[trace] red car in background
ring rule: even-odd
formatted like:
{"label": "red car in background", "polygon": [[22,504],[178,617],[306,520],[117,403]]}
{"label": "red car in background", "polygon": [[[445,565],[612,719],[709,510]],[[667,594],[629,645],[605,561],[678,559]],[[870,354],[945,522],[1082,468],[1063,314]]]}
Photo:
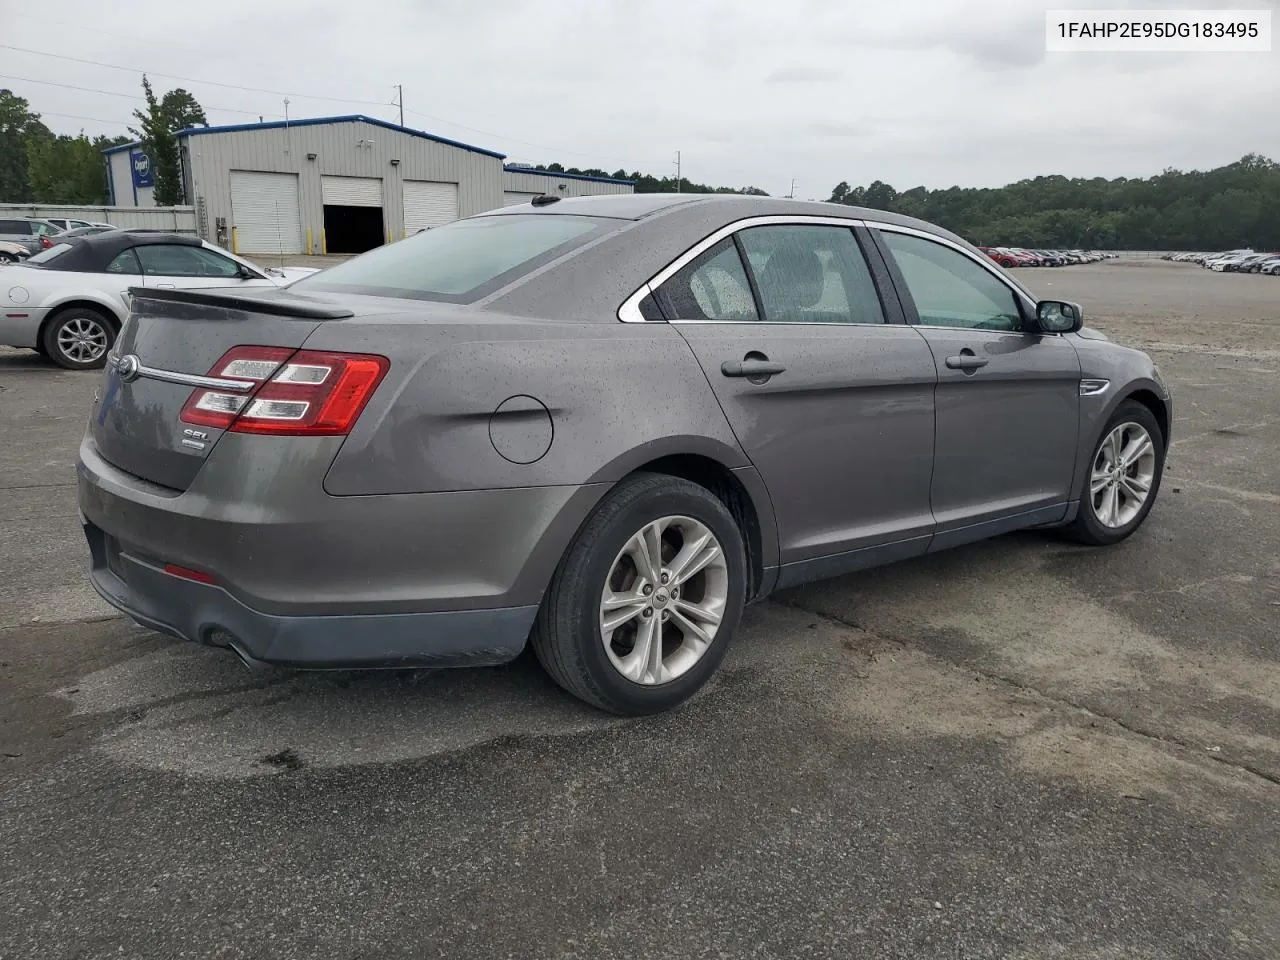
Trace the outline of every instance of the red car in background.
{"label": "red car in background", "polygon": [[1007,268],[1033,265],[1029,259],[1020,256],[1008,248],[984,247],[978,247],[981,251],[1000,266]]}

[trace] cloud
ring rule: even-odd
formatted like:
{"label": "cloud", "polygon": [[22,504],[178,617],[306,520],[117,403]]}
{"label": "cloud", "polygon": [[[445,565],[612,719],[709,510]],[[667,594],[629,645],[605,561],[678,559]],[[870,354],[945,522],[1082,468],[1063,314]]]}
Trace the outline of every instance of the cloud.
{"label": "cloud", "polygon": [[[669,174],[679,149],[685,175],[704,183],[754,185],[785,195],[794,176],[805,196],[825,196],[836,182],[985,186],[1053,173],[1075,176],[1148,176],[1168,166],[1205,169],[1255,151],[1280,160],[1280,124],[1268,123],[1267,105],[1280,98],[1276,54],[1044,54],[1044,10],[1120,6],[1113,0],[900,0],[887,4],[760,0],[490,0],[376,0],[354,5],[344,0],[184,0],[184,16],[201,25],[199,38],[163,37],[173,0],[131,0],[128,27],[96,0],[60,0],[57,5],[26,6],[4,15],[5,44],[126,66],[123,71],[5,50],[5,73],[105,91],[98,93],[7,81],[58,133],[122,133],[145,69],[161,91],[180,85],[192,91],[215,124],[281,115],[282,95],[216,84],[289,92],[292,117],[363,113],[394,120],[395,85],[403,84],[408,124],[533,161]],[[1163,7],[1190,0],[1150,0]]]}
{"label": "cloud", "polygon": [[765,77],[765,83],[833,83],[839,81],[842,77],[841,72],[833,69],[817,67],[797,66],[777,68]]}

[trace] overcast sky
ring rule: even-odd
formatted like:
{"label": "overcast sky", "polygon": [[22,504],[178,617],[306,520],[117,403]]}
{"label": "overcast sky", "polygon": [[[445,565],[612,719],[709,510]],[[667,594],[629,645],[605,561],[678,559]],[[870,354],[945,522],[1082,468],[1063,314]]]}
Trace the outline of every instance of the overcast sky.
{"label": "overcast sky", "polygon": [[[180,85],[194,92],[213,125],[280,118],[287,107],[292,118],[361,113],[396,120],[394,84],[403,83],[407,125],[505,152],[512,160],[672,174],[677,149],[690,180],[787,193],[794,176],[797,196],[824,200],[839,180],[862,185],[881,178],[898,188],[997,185],[1038,174],[1145,177],[1168,167],[1205,169],[1257,151],[1280,161],[1280,54],[1046,54],[1044,9],[1070,7],[1278,8],[1280,0],[1131,3],[1100,0],[462,0],[135,0],[124,3],[0,0],[0,83],[25,96],[55,132],[124,133],[147,70],[158,92]],[[13,46],[117,66],[121,69],[18,51]]]}

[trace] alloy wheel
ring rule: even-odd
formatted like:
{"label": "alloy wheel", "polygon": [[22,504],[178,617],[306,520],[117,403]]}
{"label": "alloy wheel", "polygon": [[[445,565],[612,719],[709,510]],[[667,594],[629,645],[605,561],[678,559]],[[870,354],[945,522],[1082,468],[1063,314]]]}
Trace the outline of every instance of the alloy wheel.
{"label": "alloy wheel", "polygon": [[1136,422],[1125,422],[1116,426],[1101,443],[1093,460],[1090,479],[1091,505],[1095,516],[1102,525],[1113,529],[1125,527],[1137,517],[1149,495],[1154,481],[1157,460],[1154,442],[1145,428]]}
{"label": "alloy wheel", "polygon": [[101,358],[108,348],[109,335],[102,322],[92,317],[75,317],[65,322],[57,332],[56,343],[60,352],[71,361],[80,364],[91,363]]}
{"label": "alloy wheel", "polygon": [[648,523],[631,537],[613,561],[601,597],[599,617],[600,635],[610,662],[622,676],[639,685],[660,685],[674,680],[692,668],[710,648],[724,616],[729,592],[729,575],[724,550],[712,531],[702,522],[686,516],[668,516]]}

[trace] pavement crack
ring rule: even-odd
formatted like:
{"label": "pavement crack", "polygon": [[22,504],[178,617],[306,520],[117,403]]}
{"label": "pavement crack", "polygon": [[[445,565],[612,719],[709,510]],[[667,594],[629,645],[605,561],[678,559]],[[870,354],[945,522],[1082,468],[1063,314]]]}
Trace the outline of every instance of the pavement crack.
{"label": "pavement crack", "polygon": [[[1071,708],[1092,719],[1110,723],[1132,735],[1168,746],[1182,749],[1261,780],[1274,786],[1280,786],[1280,774],[1271,773],[1247,762],[1208,751],[1201,745],[1175,735],[1157,732],[1116,716],[1088,706],[1070,697],[1045,690],[1032,683],[966,662],[953,661],[903,640],[874,633],[876,637],[905,649],[911,649],[929,658],[949,666],[969,670],[985,679],[1031,695],[1043,701]],[[815,616],[844,627],[867,633],[873,632],[857,622],[791,601],[770,600],[770,602]]]}

